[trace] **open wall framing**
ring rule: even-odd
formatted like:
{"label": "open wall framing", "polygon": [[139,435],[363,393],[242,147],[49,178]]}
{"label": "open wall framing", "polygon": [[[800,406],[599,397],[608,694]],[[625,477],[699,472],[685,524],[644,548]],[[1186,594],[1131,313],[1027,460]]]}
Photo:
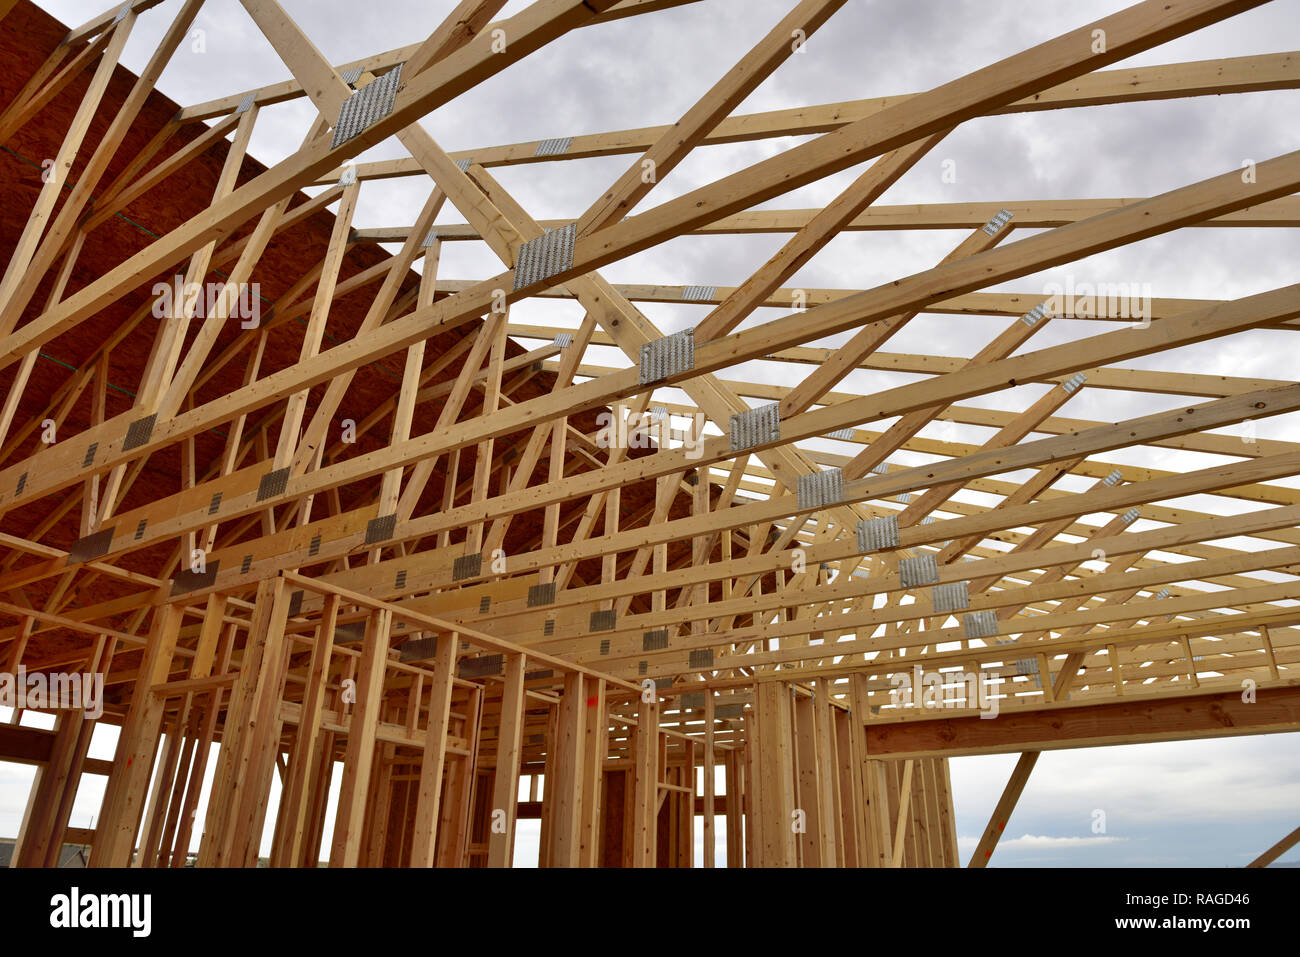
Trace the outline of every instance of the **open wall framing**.
{"label": "open wall framing", "polygon": [[[875,201],[962,122],[991,114],[1297,88],[1300,53],[1122,69],[1111,65],[1259,5],[1260,0],[1148,0],[924,93],[743,116],[735,108],[844,3],[803,0],[674,124],[444,152],[419,118],[565,34],[624,17],[654,17],[695,0],[542,0],[500,21],[504,0],[463,0],[426,40],[350,63],[330,64],[275,0],[239,0],[293,79],[182,108],[153,89],[203,4],[185,0],[139,77],[117,64],[131,29],[159,0],[134,0],[70,31],[26,1],[0,0],[3,229],[0,233],[0,654],[6,673],[103,675],[105,715],[59,710],[53,731],[0,725],[0,757],[38,766],[14,864],[52,865],[66,840],[90,845],[92,866],[184,867],[194,842],[199,866],[509,866],[520,817],[541,818],[541,864],[556,866],[693,866],[695,817],[703,817],[705,867],[724,832],[727,866],[959,866],[948,757],[1019,752],[1016,770],[971,862],[985,864],[1041,750],[1300,730],[1299,443],[1215,431],[1300,410],[1300,384],[1124,364],[1258,328],[1296,334],[1300,285],[1230,300],[1155,299],[1142,323],[1093,304],[1096,334],[1060,346],[1034,346],[1060,305],[987,288],[1176,229],[1300,226],[1300,152],[1267,159],[1150,198],[882,206]],[[967,235],[934,267],[869,290],[795,288],[792,276],[843,230],[966,229]],[[598,270],[679,235],[783,233],[782,248],[738,287],[610,284]],[[496,167],[625,154],[628,170],[574,220],[537,222],[495,178]],[[793,149],[637,214],[656,184],[699,145],[815,133]],[[983,318],[1000,332],[965,358],[885,352],[889,339],[920,313]],[[267,169],[245,153],[262,109],[293,98],[316,108],[298,151]],[[354,229],[369,183],[396,176],[423,184],[427,199],[410,224]],[[1122,389],[1154,396],[1164,410],[1111,424],[1062,414],[1084,389]],[[824,209],[754,209],[798,187],[869,161],[863,173]],[[572,330],[512,322],[511,305],[531,296],[576,300],[585,318]],[[444,243],[482,241],[502,263],[488,279],[439,276]],[[95,773],[109,782],[95,830],[68,827],[77,787]],[[1205,467],[1175,472],[1131,465],[1123,452],[1155,447],[1204,455]],[[858,368],[913,372],[915,381],[869,395],[836,390]],[[637,305],[667,301],[699,309],[694,326],[665,335]],[[1013,414],[963,402],[1036,382],[1042,396]],[[726,370],[752,360],[782,364],[789,385],[739,381]],[[922,433],[936,421],[986,427],[982,445],[937,440]],[[96,721],[121,727],[113,762],[87,757]],[[366,149],[395,135],[409,159],[352,163]],[[1231,506],[1207,512],[1171,503],[1194,495]],[[602,366],[588,352],[611,346],[627,362]],[[445,205],[465,224],[434,225]]]}

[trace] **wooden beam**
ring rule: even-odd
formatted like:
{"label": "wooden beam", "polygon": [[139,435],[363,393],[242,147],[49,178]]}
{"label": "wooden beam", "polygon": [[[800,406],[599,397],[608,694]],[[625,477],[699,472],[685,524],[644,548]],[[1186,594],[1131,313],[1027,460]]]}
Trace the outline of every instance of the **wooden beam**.
{"label": "wooden beam", "polygon": [[1037,751],[1026,751],[1020,755],[1006,786],[995,807],[991,817],[968,863],[969,868],[982,868],[986,866],[1013,812],[1041,752]]}
{"label": "wooden beam", "polygon": [[954,718],[937,717],[900,723],[869,723],[865,731],[872,753],[891,758],[1009,753],[1033,750],[1051,750],[1287,732],[1300,731],[1300,685],[1258,688],[1256,702],[1243,704],[1238,690],[1095,703],[1059,701],[1024,713],[1006,713],[991,722],[977,716]]}
{"label": "wooden beam", "polygon": [[1246,866],[1250,868],[1260,868],[1269,866],[1290,849],[1300,843],[1300,826],[1279,841],[1264,853]]}

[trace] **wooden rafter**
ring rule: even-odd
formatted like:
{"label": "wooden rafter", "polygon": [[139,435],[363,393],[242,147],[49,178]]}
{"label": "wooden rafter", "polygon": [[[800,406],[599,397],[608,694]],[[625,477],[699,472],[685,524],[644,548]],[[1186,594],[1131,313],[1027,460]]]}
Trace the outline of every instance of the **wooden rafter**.
{"label": "wooden rafter", "polygon": [[[25,29],[41,40],[2,89],[0,140],[14,157],[49,148],[54,176],[23,185],[26,207],[6,221],[0,299],[0,659],[12,670],[101,674],[109,693],[102,719],[122,728],[113,764],[87,759],[91,723],[63,716],[51,733],[0,725],[0,756],[40,768],[14,857],[21,865],[56,861],[81,773],[110,773],[90,863],[183,866],[255,865],[269,823],[272,865],[509,866],[519,819],[539,816],[543,865],[690,866],[698,801],[710,868],[725,835],[728,866],[958,866],[949,756],[1022,753],[970,866],[985,866],[1041,750],[1299,730],[1300,443],[1254,436],[1253,422],[1300,414],[1300,382],[1193,367],[1178,350],[1260,331],[1287,337],[1300,325],[1300,285],[1227,299],[1153,298],[1133,317],[1102,300],[1073,314],[1002,284],[1180,230],[1288,229],[1300,224],[1300,152],[1259,160],[1250,176],[1212,171],[1154,197],[889,205],[877,202],[955,130],[982,117],[1300,88],[1300,60],[1291,52],[1134,68],[1106,68],[1259,5],[1264,0],[1147,0],[925,92],[750,114],[735,110],[843,6],[843,0],[790,0],[788,12],[672,123],[446,152],[419,120],[574,30],[664,12],[695,0],[541,0],[501,21],[502,0],[464,0],[422,41],[335,66],[276,0],[240,0],[291,79],[179,109],[155,88],[203,4],[182,3],[138,78],[117,65],[132,28],[157,0],[135,0],[69,31],[24,1],[0,4],[0,34]],[[611,283],[598,271],[680,237],[779,234],[778,249],[735,286]],[[843,234],[957,229],[939,262],[872,288],[800,288],[799,271]],[[572,219],[539,221],[497,177],[498,168],[619,156],[621,173]],[[660,181],[703,146],[790,136],[809,140],[640,212]],[[268,112],[293,99],[309,107],[298,149],[267,169],[247,153]],[[924,316],[943,316],[976,343],[959,355],[897,351],[903,328]],[[408,222],[361,228],[376,181],[405,177],[419,195]],[[500,265],[497,275],[454,279],[438,274],[446,242],[483,243]],[[766,208],[782,195],[864,163],[862,171],[820,208]],[[577,324],[538,324],[517,314],[532,297],[577,304]],[[1081,416],[1079,394],[1141,399],[1115,423]],[[940,703],[898,699],[898,679],[925,672]],[[652,306],[693,308],[692,325],[666,334]],[[402,158],[353,162],[392,136]],[[160,306],[157,283],[176,273],[183,291]],[[1267,864],[1296,842],[1294,833],[1257,861]],[[374,114],[352,129],[353,107],[370,102]]]}

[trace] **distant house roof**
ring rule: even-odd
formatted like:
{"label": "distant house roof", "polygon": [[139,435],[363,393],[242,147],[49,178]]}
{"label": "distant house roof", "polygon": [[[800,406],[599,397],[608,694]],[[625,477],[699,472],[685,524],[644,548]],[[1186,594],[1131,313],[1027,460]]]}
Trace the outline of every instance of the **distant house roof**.
{"label": "distant house roof", "polygon": [[[89,854],[89,847],[85,845],[64,844],[58,865],[59,867],[82,868],[86,867]],[[12,838],[2,838],[0,842],[0,867],[9,868],[16,840]]]}

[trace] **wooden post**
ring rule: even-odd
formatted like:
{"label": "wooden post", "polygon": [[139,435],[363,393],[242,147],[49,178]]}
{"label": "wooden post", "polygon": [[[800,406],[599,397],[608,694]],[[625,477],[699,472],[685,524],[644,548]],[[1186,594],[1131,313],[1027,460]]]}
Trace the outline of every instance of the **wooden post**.
{"label": "wooden post", "polygon": [[712,690],[704,692],[704,710],[705,726],[703,748],[702,780],[703,802],[702,838],[703,842],[702,866],[711,869],[716,867],[715,804],[715,772],[716,764],[715,741],[715,709],[714,694]]}
{"label": "wooden post", "polygon": [[839,802],[839,778],[835,745],[835,728],[830,697],[830,682],[822,678],[816,683],[813,707],[817,768],[817,781],[819,856],[822,867],[843,866],[842,818]]}
{"label": "wooden post", "polygon": [[272,865],[282,867],[294,866],[300,861],[306,832],[306,816],[309,800],[309,784],[313,769],[317,763],[317,748],[320,736],[323,709],[340,599],[334,593],[326,596],[311,655],[297,733],[297,743],[288,764],[288,771],[282,791],[281,816],[283,822],[279,835],[278,845],[272,856]]}
{"label": "wooden post", "polygon": [[139,819],[148,786],[165,704],[162,698],[152,693],[152,686],[166,682],[177,641],[182,615],[181,605],[169,603],[156,608],[145,652],[134,687],[131,706],[121,732],[110,778],[99,818],[100,824],[89,864],[95,867],[125,867],[131,863]]}
{"label": "wooden post", "polygon": [[461,726],[468,753],[451,762],[444,796],[438,834],[436,867],[463,867],[467,865],[479,776],[477,770],[481,740],[481,728],[484,693],[482,688],[476,687],[466,691],[464,703],[465,716]]}
{"label": "wooden post", "polygon": [[410,852],[410,867],[430,867],[434,865],[437,824],[439,820],[450,713],[459,635],[453,634],[439,636],[434,661],[434,677],[431,684],[429,715],[419,780],[419,793]]}
{"label": "wooden post", "polygon": [[794,739],[794,756],[797,762],[796,775],[796,812],[800,812],[802,830],[796,834],[796,842],[799,846],[801,867],[828,867],[825,857],[824,831],[825,825],[822,819],[822,804],[819,780],[815,703],[811,697],[797,694],[793,697]]}
{"label": "wooden post", "polygon": [[372,613],[368,618],[356,691],[357,698],[348,729],[348,738],[330,861],[330,867],[355,867],[359,857],[371,766],[374,756],[377,727],[382,709],[385,669],[388,658],[391,611],[381,610]]}
{"label": "wooden post", "polygon": [[579,672],[570,672],[564,676],[564,691],[558,706],[556,752],[554,779],[547,782],[547,790],[553,797],[554,826],[551,851],[551,865],[561,867],[576,867],[582,863],[582,831],[585,818],[584,803],[588,798],[584,793],[585,776],[584,765],[588,709],[583,675]]}
{"label": "wooden post", "polygon": [[606,681],[601,678],[583,676],[583,706],[586,710],[582,785],[583,798],[580,859],[581,866],[594,867],[600,864],[600,824],[602,817],[604,781],[604,768],[608,751],[609,727],[606,706]]}
{"label": "wooden post", "polygon": [[780,681],[767,681],[756,684],[755,701],[762,745],[758,754],[758,787],[762,793],[762,809],[760,867],[796,867],[798,860],[798,844],[793,826],[795,819],[795,752],[792,729],[792,713],[791,690],[788,683]]}
{"label": "wooden post", "polygon": [[743,750],[732,748],[725,751],[723,756],[725,773],[726,807],[726,862],[728,868],[740,868],[744,866],[744,771]]}
{"label": "wooden post", "polygon": [[522,748],[525,660],[523,654],[507,655],[505,662],[505,674],[502,692],[500,725],[498,738],[495,780],[490,813],[488,867],[510,867],[513,859],[519,773]]}
{"label": "wooden post", "polygon": [[656,863],[659,780],[660,775],[658,737],[659,705],[657,697],[652,691],[648,702],[643,695],[639,702],[637,724],[634,730],[633,768],[634,786],[632,849],[632,867],[654,867]]}

